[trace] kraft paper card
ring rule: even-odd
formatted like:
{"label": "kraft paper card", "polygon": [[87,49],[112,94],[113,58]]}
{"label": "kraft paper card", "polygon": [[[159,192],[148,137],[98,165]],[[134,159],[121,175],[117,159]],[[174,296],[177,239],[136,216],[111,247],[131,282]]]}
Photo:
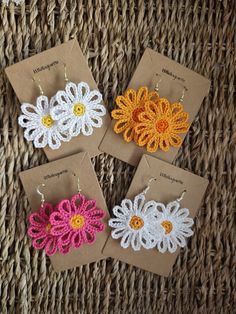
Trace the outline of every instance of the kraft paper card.
{"label": "kraft paper card", "polygon": [[[183,89],[185,89],[185,96],[183,101],[184,111],[189,112],[189,124],[191,124],[195,118],[198,112],[204,98],[208,93],[210,86],[210,81],[197,73],[158,53],[149,48],[147,48],[129,84],[128,88],[132,88],[136,90],[142,86],[146,86],[151,90],[155,89],[156,84],[161,78],[161,82],[159,84],[159,96],[166,98],[172,103],[178,101],[182,95]],[[137,166],[143,154],[148,154],[170,163],[173,162],[178,152],[179,148],[171,147],[167,153],[159,150],[154,153],[147,152],[145,148],[137,146],[134,142],[127,143],[123,138],[123,134],[116,134],[113,129],[115,122],[113,119],[100,145],[100,150],[126,162],[134,166]],[[186,134],[178,134],[184,139]],[[115,106],[115,99],[114,101],[114,108]]]}
{"label": "kraft paper card", "polygon": [[[182,201],[180,202],[181,208],[188,208],[190,212],[190,217],[194,218],[196,215],[200,205],[208,184],[208,180],[153,157],[147,155],[143,155],[125,199],[126,198],[133,200],[135,196],[141,193],[145,188],[150,178],[155,177],[157,180],[152,182],[146,196],[146,201],[152,200],[166,204],[177,199],[185,189],[187,191]],[[125,249],[120,246],[120,239],[115,240],[110,236],[103,250],[104,255],[111,257],[159,275],[168,276],[179,253],[179,249],[173,253],[161,253],[155,248],[148,250],[143,248],[139,251],[135,251],[130,247]],[[193,232],[197,232],[195,224],[191,227]],[[187,238],[187,246],[189,247],[188,242],[192,240]],[[189,250],[191,249],[186,247],[181,250]]]}
{"label": "kraft paper card", "polygon": [[[77,193],[77,182],[78,176],[82,194],[88,199],[95,199],[97,202],[97,207],[107,212],[103,222],[107,225],[107,220],[109,219],[109,215],[106,204],[88,153],[83,152],[72,156],[48,163],[20,173],[20,178],[30,204],[32,211],[37,211],[40,207],[40,196],[37,194],[36,189],[40,184],[44,183],[45,187],[41,190],[45,195],[45,201],[55,205],[63,199],[69,199]],[[68,254],[65,255],[58,253],[50,257],[53,267],[56,271],[60,271],[97,261],[103,259],[102,248],[103,248],[108,236],[108,228],[106,227],[105,231],[96,233],[96,241],[92,244],[83,244],[80,248],[76,249],[71,248]]]}
{"label": "kraft paper card", "polygon": [[[66,64],[67,71],[67,75],[70,81],[77,84],[82,81],[87,83],[92,91],[94,89],[98,90],[98,87],[95,82],[77,41],[78,40],[71,40],[71,41],[45,51],[6,68],[6,73],[15,92],[18,98],[21,103],[25,102],[35,104],[36,99],[39,95],[39,91],[38,87],[32,79],[34,75],[39,79],[45,95],[50,98],[59,90],[64,90],[65,86],[64,75],[64,64]],[[103,124],[101,128],[94,128],[93,134],[89,136],[80,135],[76,137],[72,138],[70,142],[64,142],[59,149],[53,150],[48,147],[44,148],[45,154],[49,160],[55,160],[61,158],[80,152],[87,151],[93,157],[101,153],[98,148],[103,137],[110,122],[109,114],[107,113],[103,118]]]}

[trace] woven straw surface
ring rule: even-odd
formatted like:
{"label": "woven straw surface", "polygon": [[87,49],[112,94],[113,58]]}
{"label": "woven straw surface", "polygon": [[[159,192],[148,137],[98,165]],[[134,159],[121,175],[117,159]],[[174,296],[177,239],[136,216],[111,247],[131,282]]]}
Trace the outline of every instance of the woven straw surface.
{"label": "woven straw surface", "polygon": [[[126,0],[112,1],[90,0],[86,1],[62,0],[39,1],[31,0],[18,7],[12,3],[7,7],[0,5],[0,64],[2,69],[0,79],[1,148],[0,152],[1,170],[1,204],[0,225],[1,247],[0,292],[0,313],[185,313],[236,313],[235,295],[236,289],[234,216],[235,206],[236,155],[235,147],[236,131],[235,85],[236,45],[236,1],[211,1],[165,0],[160,1]],[[54,273],[47,258],[30,247],[30,242],[26,235],[26,218],[30,211],[27,200],[19,180],[19,171],[45,163],[46,159],[42,151],[36,149],[24,140],[22,130],[17,126],[18,101],[3,71],[5,67],[75,37],[79,40],[82,49],[107,104],[112,108],[116,95],[125,89],[146,47],[150,47],[211,79],[211,89],[198,114],[179,154],[176,164],[210,180],[210,185],[201,209],[196,219],[195,232],[186,249],[182,250],[169,278],[160,277],[112,259],[106,260],[58,274]],[[136,169],[112,157],[104,154],[93,160],[100,183],[105,195],[109,208],[124,197]]]}

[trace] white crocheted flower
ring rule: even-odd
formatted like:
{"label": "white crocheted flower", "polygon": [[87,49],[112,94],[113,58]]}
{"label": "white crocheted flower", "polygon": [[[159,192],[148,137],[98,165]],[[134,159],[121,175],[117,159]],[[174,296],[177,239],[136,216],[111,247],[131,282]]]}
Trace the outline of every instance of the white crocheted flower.
{"label": "white crocheted flower", "polygon": [[[176,251],[177,247],[178,246],[182,247],[186,246],[186,237],[189,237],[193,235],[193,232],[190,227],[194,224],[193,219],[189,217],[189,210],[186,208],[180,208],[180,204],[176,201],[172,201],[166,206],[161,203],[156,203],[157,212],[156,217],[157,221],[156,223],[158,227],[162,227],[164,232],[162,236],[157,243],[157,249],[162,253],[168,251],[172,253]],[[158,210],[158,207],[160,207],[161,211]]]}
{"label": "white crocheted flower", "polygon": [[144,194],[140,194],[135,197],[133,204],[130,199],[124,199],[121,204],[121,206],[115,206],[113,209],[113,213],[116,218],[109,219],[109,226],[115,229],[111,232],[111,236],[115,239],[122,238],[120,243],[123,248],[127,248],[131,245],[132,248],[136,251],[140,250],[142,246],[146,249],[150,249],[156,246],[157,241],[163,232],[163,228],[156,226],[156,209],[154,201],[150,201],[145,204],[145,198]]}
{"label": "white crocheted flower", "polygon": [[61,91],[57,92],[56,97],[58,104],[52,111],[52,118],[58,121],[60,128],[65,131],[68,130],[71,136],[76,136],[81,133],[87,136],[92,135],[94,127],[98,128],[101,127],[103,122],[101,117],[105,115],[106,111],[105,107],[101,104],[102,100],[102,96],[100,92],[96,90],[90,91],[88,84],[82,82],[77,85],[71,82],[66,84],[65,91]]}
{"label": "white crocheted flower", "polygon": [[57,121],[52,120],[51,111],[55,104],[55,97],[52,97],[49,104],[48,97],[42,95],[37,98],[36,102],[36,106],[24,102],[21,106],[22,115],[18,119],[19,124],[24,128],[27,128],[24,132],[24,136],[27,141],[33,141],[35,147],[40,148],[44,147],[48,144],[51,149],[58,149],[61,145],[61,141],[70,141],[71,137],[68,132],[62,131],[59,129]]}

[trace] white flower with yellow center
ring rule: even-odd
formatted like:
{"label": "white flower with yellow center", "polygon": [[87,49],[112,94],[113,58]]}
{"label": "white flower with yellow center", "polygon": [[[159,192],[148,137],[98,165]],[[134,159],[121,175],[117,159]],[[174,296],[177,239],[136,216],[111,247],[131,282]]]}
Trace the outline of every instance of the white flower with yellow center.
{"label": "white flower with yellow center", "polygon": [[91,135],[93,132],[93,127],[97,128],[101,127],[103,122],[101,117],[106,114],[106,110],[102,102],[102,96],[100,92],[96,90],[90,91],[88,84],[82,82],[77,85],[71,82],[66,84],[65,91],[61,91],[57,92],[56,97],[58,104],[52,111],[52,119],[57,120],[61,130],[68,131],[71,136],[76,136],[81,133],[87,136]]}
{"label": "white flower with yellow center", "polygon": [[22,115],[18,119],[19,125],[26,129],[24,132],[24,136],[27,141],[33,141],[35,147],[42,148],[48,145],[52,149],[58,149],[61,145],[61,141],[70,141],[71,137],[68,132],[63,131],[59,129],[57,121],[53,120],[51,114],[51,110],[55,104],[55,97],[52,97],[49,104],[48,97],[42,95],[37,98],[36,102],[36,106],[24,102],[21,106]]}
{"label": "white flower with yellow center", "polygon": [[113,213],[116,218],[109,219],[109,226],[115,229],[111,233],[112,238],[116,239],[121,238],[121,242],[120,243],[123,248],[128,248],[130,245],[135,251],[139,251],[142,247],[146,249],[150,249],[156,246],[158,239],[162,235],[163,231],[161,227],[156,226],[156,206],[154,201],[150,201],[145,204],[145,197],[143,192],[135,197],[134,202],[129,199],[125,199],[121,202],[121,206],[115,206],[113,209]]}
{"label": "white flower with yellow center", "polygon": [[192,218],[189,217],[189,210],[186,208],[180,208],[180,205],[178,201],[173,201],[166,205],[166,206],[162,203],[156,203],[157,212],[156,213],[156,224],[157,228],[162,227],[164,232],[157,242],[157,249],[162,253],[168,251],[173,254],[177,249],[178,246],[182,247],[186,247],[186,238],[192,236],[194,232],[190,229],[194,222]]}

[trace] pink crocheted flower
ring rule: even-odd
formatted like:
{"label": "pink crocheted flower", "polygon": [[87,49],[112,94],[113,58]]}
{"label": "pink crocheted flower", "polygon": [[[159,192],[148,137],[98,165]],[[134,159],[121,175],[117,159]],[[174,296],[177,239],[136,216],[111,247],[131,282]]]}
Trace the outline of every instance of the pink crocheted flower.
{"label": "pink crocheted flower", "polygon": [[52,205],[48,203],[44,203],[40,208],[38,212],[32,213],[29,217],[29,221],[31,225],[28,230],[28,235],[33,239],[32,244],[35,249],[45,249],[46,255],[50,256],[56,253],[57,249],[58,250],[65,255],[69,250],[69,246],[58,246],[58,237],[52,235],[51,230],[51,225],[49,219],[51,214],[54,210]]}
{"label": "pink crocheted flower", "polygon": [[105,215],[105,211],[97,208],[95,200],[87,200],[81,193],[74,195],[70,201],[66,199],[61,201],[57,206],[58,211],[51,214],[50,218],[50,222],[52,226],[51,232],[54,236],[58,236],[58,243],[61,245],[67,245],[71,244],[74,248],[78,248],[84,243],[93,243],[95,240],[95,234],[104,230],[104,224],[100,221]]}

